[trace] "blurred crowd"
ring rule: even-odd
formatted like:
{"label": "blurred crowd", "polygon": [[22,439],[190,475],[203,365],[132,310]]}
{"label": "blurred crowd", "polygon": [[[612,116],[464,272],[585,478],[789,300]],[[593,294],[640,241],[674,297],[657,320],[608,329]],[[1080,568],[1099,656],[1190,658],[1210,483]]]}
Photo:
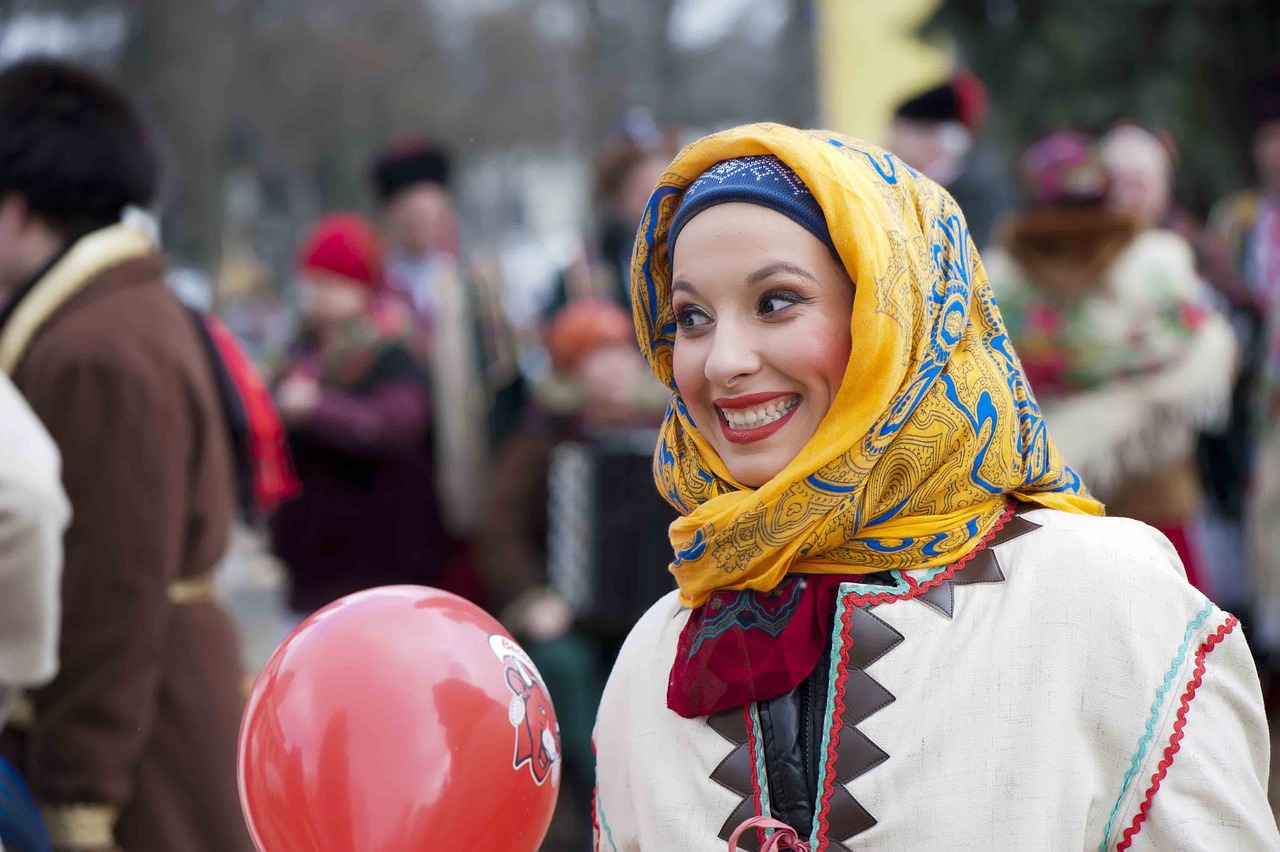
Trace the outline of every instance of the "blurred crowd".
{"label": "blurred crowd", "polygon": [[[587,849],[590,839],[591,725],[612,658],[636,617],[671,586],[666,528],[675,515],[651,486],[651,451],[669,396],[642,360],[631,321],[631,248],[650,193],[680,145],[681,131],[646,123],[605,142],[595,162],[594,224],[549,286],[535,323],[513,324],[496,262],[467,246],[455,204],[452,153],[424,137],[390,143],[365,174],[371,216],[340,210],[324,215],[297,246],[296,278],[217,293],[212,306],[184,297],[142,212],[153,202],[160,164],[152,132],[125,94],[71,65],[29,60],[0,73],[0,642],[6,756],[35,794],[54,849],[247,851],[233,779],[241,678],[233,626],[218,606],[211,581],[233,523],[261,531],[287,576],[283,631],[340,597],[374,586],[408,583],[444,588],[487,607],[521,642],[544,675],[562,726],[566,788],[548,849]],[[1180,553],[1190,581],[1245,622],[1273,711],[1280,713],[1280,527],[1280,358],[1280,72],[1258,77],[1251,92],[1257,186],[1222,200],[1204,222],[1176,204],[1177,140],[1118,115],[1109,127],[1063,128],[1033,141],[1010,163],[983,141],[988,102],[981,81],[965,70],[899,105],[885,147],[955,195],[1050,429],[1068,462],[1111,512],[1157,526]]]}

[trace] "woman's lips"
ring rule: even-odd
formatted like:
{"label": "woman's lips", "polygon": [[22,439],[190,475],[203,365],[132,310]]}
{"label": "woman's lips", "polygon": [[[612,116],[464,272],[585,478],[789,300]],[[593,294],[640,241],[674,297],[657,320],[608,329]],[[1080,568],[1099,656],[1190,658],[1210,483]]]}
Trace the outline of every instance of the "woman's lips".
{"label": "woman's lips", "polygon": [[714,403],[723,434],[729,442],[739,444],[754,443],[769,437],[779,431],[791,418],[802,402],[798,394],[788,393],[764,392],[727,399],[717,399]]}

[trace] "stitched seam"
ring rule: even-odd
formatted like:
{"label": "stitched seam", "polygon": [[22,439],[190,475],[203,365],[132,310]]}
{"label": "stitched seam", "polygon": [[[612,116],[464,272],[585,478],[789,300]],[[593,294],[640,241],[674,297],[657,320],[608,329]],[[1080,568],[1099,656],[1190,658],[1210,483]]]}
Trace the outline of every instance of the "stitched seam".
{"label": "stitched seam", "polygon": [[1174,679],[1185,663],[1194,634],[1201,628],[1214,607],[1213,602],[1207,602],[1204,608],[1192,618],[1185,629],[1184,636],[1154,697],[1144,732],[1140,737],[1137,748],[1123,779],[1121,789],[1113,805],[1098,852],[1105,852],[1121,806],[1140,768],[1148,749],[1156,734],[1156,730],[1167,695],[1172,687]]}
{"label": "stitched seam", "polygon": [[1133,839],[1140,831],[1153,803],[1153,799],[1180,749],[1190,705],[1203,681],[1203,676],[1206,670],[1206,656],[1239,624],[1234,615],[1228,615],[1226,621],[1202,644],[1197,652],[1195,669],[1180,702],[1173,728],[1173,732],[1142,803],[1129,828],[1125,830],[1121,842],[1117,844],[1116,852],[1124,852],[1129,849]]}
{"label": "stitched seam", "polygon": [[902,600],[910,600],[950,579],[973,558],[987,547],[989,543],[1016,513],[1016,506],[1011,502],[1006,508],[1004,513],[975,549],[965,556],[955,562],[944,571],[904,593],[879,593],[857,596],[852,601],[858,606],[875,605]]}

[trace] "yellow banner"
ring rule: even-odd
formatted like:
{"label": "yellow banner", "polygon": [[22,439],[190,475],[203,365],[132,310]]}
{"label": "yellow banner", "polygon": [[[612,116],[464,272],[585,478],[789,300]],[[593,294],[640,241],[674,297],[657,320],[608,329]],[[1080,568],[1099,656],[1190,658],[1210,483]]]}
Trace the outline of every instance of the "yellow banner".
{"label": "yellow banner", "polygon": [[910,96],[947,78],[954,63],[949,48],[920,40],[916,30],[941,6],[941,0],[817,0],[816,41],[817,73],[822,126],[878,144],[883,143],[887,127],[896,106]]}

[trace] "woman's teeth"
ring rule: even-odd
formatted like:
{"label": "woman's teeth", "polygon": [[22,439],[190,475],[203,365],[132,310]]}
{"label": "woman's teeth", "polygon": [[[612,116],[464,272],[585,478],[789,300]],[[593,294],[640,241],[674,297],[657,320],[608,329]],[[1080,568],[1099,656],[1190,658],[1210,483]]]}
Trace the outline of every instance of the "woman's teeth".
{"label": "woman's teeth", "polygon": [[764,405],[745,409],[720,409],[729,426],[734,429],[748,429],[762,427],[778,420],[786,415],[799,404],[799,398],[793,396],[783,400],[773,401]]}

